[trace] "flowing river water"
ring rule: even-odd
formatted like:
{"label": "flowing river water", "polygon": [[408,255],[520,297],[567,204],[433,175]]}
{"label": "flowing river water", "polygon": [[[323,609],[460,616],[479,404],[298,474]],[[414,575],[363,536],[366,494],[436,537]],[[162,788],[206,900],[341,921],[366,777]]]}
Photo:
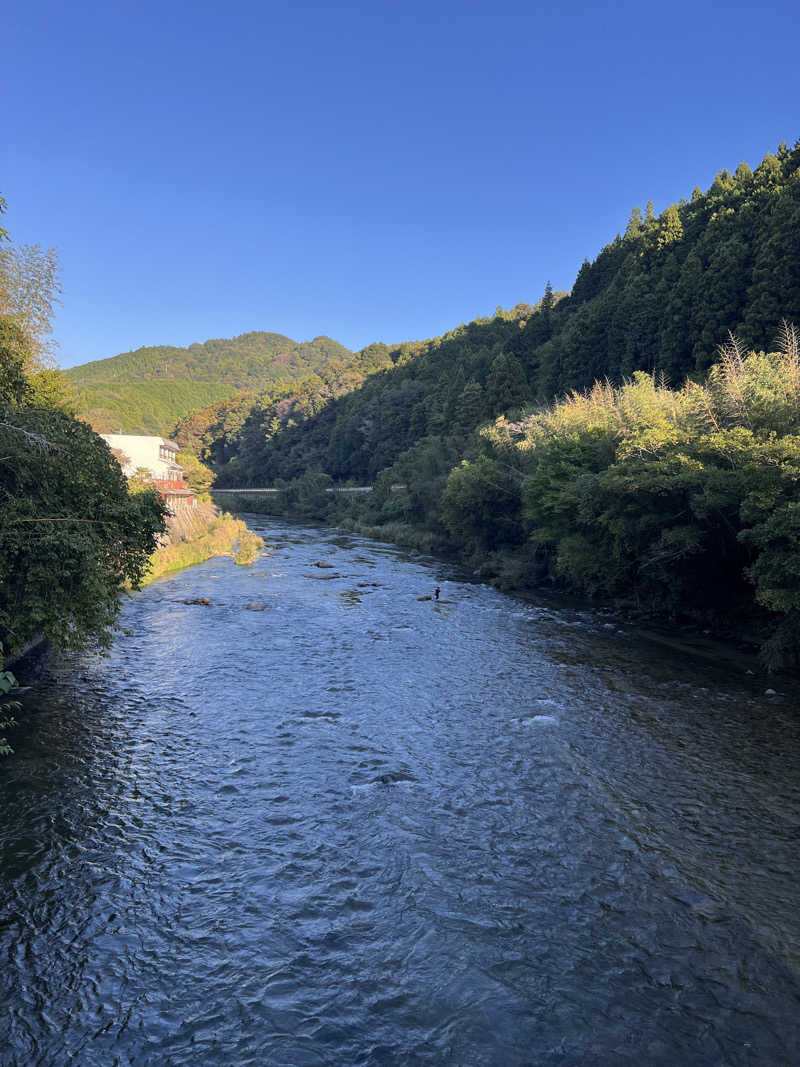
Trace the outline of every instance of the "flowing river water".
{"label": "flowing river water", "polygon": [[[587,611],[546,602],[524,603],[470,582],[455,568],[361,538],[252,518],[273,549],[249,570],[220,559],[159,582],[129,599],[110,658],[76,657],[51,672],[11,737],[17,753],[0,765],[0,1063],[4,1065],[523,1065],[790,1065],[800,1063],[800,713],[787,687],[770,699],[754,679],[665,650]],[[419,601],[439,582],[445,603]],[[203,595],[209,606],[183,603]]]}

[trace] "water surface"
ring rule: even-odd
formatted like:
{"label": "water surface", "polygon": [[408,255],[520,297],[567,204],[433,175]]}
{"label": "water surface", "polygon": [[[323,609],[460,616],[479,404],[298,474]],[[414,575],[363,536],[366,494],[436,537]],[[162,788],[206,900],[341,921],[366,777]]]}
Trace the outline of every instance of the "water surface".
{"label": "water surface", "polygon": [[[219,1064],[687,1065],[800,1063],[800,897],[796,883],[800,822],[800,722],[791,693],[764,698],[764,685],[645,643],[596,614],[546,603],[524,604],[466,580],[457,570],[365,539],[253,520],[274,550],[250,569],[217,560],[157,583],[128,601],[111,657],[72,659],[55,672],[14,737],[16,755],[0,764],[0,1060],[4,1065]],[[447,604],[418,601],[439,583]],[[183,604],[197,595],[211,598],[209,607]]]}

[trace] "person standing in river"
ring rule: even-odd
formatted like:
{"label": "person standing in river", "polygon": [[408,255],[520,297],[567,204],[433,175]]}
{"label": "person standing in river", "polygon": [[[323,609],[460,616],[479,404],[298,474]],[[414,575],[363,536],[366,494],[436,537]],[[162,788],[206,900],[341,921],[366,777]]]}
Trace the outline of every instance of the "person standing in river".
{"label": "person standing in river", "polygon": [[435,589],[434,596],[434,600],[438,601],[440,597],[440,587],[437,585]]}

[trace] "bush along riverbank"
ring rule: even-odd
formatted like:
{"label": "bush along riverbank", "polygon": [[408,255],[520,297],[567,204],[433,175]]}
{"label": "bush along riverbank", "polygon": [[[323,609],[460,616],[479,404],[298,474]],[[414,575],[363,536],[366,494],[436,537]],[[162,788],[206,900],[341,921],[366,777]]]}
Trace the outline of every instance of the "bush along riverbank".
{"label": "bush along riverbank", "polygon": [[182,510],[167,520],[167,532],[162,543],[151,556],[149,568],[142,584],[146,585],[158,579],[185,568],[221,556],[232,556],[238,565],[250,565],[264,546],[263,539],[248,529],[245,522],[226,513],[220,513],[213,504],[199,503],[196,508]]}
{"label": "bush along riverbank", "polygon": [[331,482],[324,474],[308,474],[271,498],[242,498],[246,508],[324,521],[423,551],[454,556],[504,590],[521,592],[550,587],[594,598],[631,617],[688,624],[724,639],[747,637],[760,645],[762,663],[771,670],[800,667],[800,343],[794,328],[786,326],[779,353],[745,353],[733,338],[703,384],[692,381],[675,390],[654,376],[640,371],[618,389],[604,382],[537,412],[511,419],[501,417],[474,436],[454,461],[443,439],[425,438],[377,476],[371,495],[325,493]]}

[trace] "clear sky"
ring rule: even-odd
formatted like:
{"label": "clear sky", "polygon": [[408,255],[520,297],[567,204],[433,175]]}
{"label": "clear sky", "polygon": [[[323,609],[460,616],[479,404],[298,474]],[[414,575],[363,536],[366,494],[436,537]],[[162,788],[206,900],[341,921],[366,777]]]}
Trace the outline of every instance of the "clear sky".
{"label": "clear sky", "polygon": [[631,207],[652,198],[658,211],[744,160],[755,166],[767,151],[800,137],[800,98],[796,69],[800,28],[798,0],[669,4],[447,0],[342,0],[314,3],[261,0],[78,0],[74,3],[0,0],[3,52],[0,76],[0,191],[8,200],[7,226],[16,242],[58,247],[65,289],[55,328],[64,367],[147,344],[184,344],[263,328],[303,340],[326,333],[350,347],[434,336],[501,305],[538,300],[549,278],[556,289],[570,287],[579,265],[624,227]]}

